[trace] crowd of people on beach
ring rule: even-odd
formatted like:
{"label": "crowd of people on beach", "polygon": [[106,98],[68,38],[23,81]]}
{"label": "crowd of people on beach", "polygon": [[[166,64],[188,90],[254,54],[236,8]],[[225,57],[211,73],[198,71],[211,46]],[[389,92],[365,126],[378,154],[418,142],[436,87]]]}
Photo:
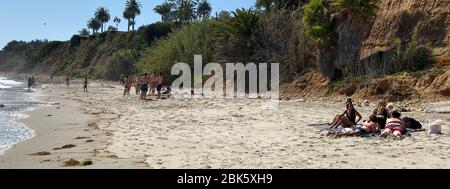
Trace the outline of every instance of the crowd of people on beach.
{"label": "crowd of people on beach", "polygon": [[164,97],[170,97],[171,90],[170,86],[163,89],[164,78],[162,73],[154,73],[150,75],[147,73],[143,74],[145,75],[133,77],[128,75],[124,75],[122,74],[120,79],[121,83],[124,87],[123,95],[126,96],[130,95],[131,89],[134,85],[136,94],[140,99],[145,100],[150,96],[156,96],[158,100]]}
{"label": "crowd of people on beach", "polygon": [[390,136],[394,136],[396,138],[400,138],[407,133],[407,129],[421,129],[422,125],[416,120],[412,118],[406,116],[402,118],[402,115],[399,110],[396,110],[392,107],[387,105],[387,103],[383,101],[379,102],[377,106],[373,111],[368,120],[364,120],[362,124],[357,124],[362,120],[362,116],[355,108],[352,99],[347,99],[345,111],[341,114],[336,115],[332,122],[329,123],[330,127],[330,131],[328,132],[328,136],[333,135],[336,137],[347,136],[356,136],[368,133],[377,134],[381,137],[385,138]]}

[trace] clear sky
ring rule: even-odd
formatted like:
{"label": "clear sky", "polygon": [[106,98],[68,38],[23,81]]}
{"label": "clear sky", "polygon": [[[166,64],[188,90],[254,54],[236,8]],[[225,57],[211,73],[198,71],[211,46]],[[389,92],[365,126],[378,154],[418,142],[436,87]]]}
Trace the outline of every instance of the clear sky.
{"label": "clear sky", "polygon": [[[86,28],[86,22],[93,16],[95,9],[101,6],[109,8],[112,19],[117,16],[123,20],[119,26],[119,30],[127,30],[127,24],[122,17],[123,12],[126,0],[0,0],[0,34],[0,50],[10,41],[15,40],[21,40],[28,41],[36,39],[61,40],[69,40],[71,36],[77,33],[83,28]],[[137,19],[136,29],[140,26],[156,22],[160,20],[160,16],[152,11],[156,5],[161,4],[165,0],[141,0],[143,7],[142,14]],[[248,8],[254,5],[255,0],[209,0],[213,8],[213,14],[218,11],[225,10],[229,11],[244,7]],[[115,25],[111,20],[107,25]]]}

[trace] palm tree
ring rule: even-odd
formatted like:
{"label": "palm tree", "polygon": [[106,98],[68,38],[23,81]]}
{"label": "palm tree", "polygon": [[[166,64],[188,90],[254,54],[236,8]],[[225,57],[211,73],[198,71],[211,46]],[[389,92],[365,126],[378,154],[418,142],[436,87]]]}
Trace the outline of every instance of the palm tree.
{"label": "palm tree", "polygon": [[113,20],[114,23],[116,23],[116,29],[120,28],[119,27],[120,22],[121,24],[121,19],[116,16]]}
{"label": "palm tree", "polygon": [[274,0],[256,0],[255,8],[256,7],[258,9],[263,9],[268,12],[270,12],[271,11],[274,4]]}
{"label": "palm tree", "polygon": [[97,19],[93,18],[91,18],[87,23],[88,28],[93,30],[93,34],[95,35],[97,31],[101,28],[101,24]]}
{"label": "palm tree", "polygon": [[231,13],[227,11],[220,11],[218,14],[216,11],[216,18],[219,19],[227,19],[231,18]]}
{"label": "palm tree", "polygon": [[196,2],[191,0],[180,0],[179,2],[177,15],[180,22],[188,22],[193,20],[196,19],[195,6],[196,8]]}
{"label": "palm tree", "polygon": [[205,19],[210,17],[212,10],[211,4],[207,1],[209,0],[203,0],[198,4],[197,11],[198,17],[202,19]]}
{"label": "palm tree", "polygon": [[96,10],[95,14],[95,18],[101,23],[101,30],[102,34],[104,30],[104,24],[108,22],[110,19],[110,17],[109,10],[104,7],[100,7]]}
{"label": "palm tree", "polygon": [[260,10],[265,10],[263,11],[269,12],[275,9],[282,9],[293,10],[301,6],[307,2],[307,0],[256,0],[256,2],[255,7]]}
{"label": "palm tree", "polygon": [[142,4],[139,1],[135,0],[127,0],[126,4],[125,13],[126,11],[129,15],[131,20],[132,25],[132,29],[134,32],[135,28],[135,20],[136,16],[140,15],[141,13]]}
{"label": "palm tree", "polygon": [[130,31],[130,27],[132,24],[131,23],[132,21],[131,20],[132,16],[130,12],[126,10],[125,10],[123,14],[123,16],[128,22],[128,27],[127,31]]}
{"label": "palm tree", "polygon": [[107,29],[107,31],[117,31],[117,28],[115,27],[110,25]]}
{"label": "palm tree", "polygon": [[152,10],[156,11],[154,12],[161,15],[161,18],[162,22],[169,22],[171,21],[170,17],[171,11],[172,13],[173,4],[166,2],[162,3],[164,4],[158,5]]}
{"label": "palm tree", "polygon": [[237,10],[232,12],[233,16],[229,20],[225,20],[219,23],[218,27],[216,31],[216,36],[220,38],[225,39],[228,41],[236,41],[241,42],[245,44],[247,40],[251,40],[252,36],[257,32],[260,24],[258,15],[251,9],[235,9]]}
{"label": "palm tree", "polygon": [[84,28],[80,31],[79,32],[80,36],[89,36],[90,34],[91,33],[87,30],[89,29]]}

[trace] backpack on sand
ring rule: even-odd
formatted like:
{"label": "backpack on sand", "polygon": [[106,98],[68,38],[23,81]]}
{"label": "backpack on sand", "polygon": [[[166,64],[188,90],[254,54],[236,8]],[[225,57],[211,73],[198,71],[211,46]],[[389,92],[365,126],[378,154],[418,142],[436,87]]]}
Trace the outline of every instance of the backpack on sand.
{"label": "backpack on sand", "polygon": [[408,117],[404,117],[403,120],[405,123],[406,124],[406,128],[415,129],[422,129],[422,124],[418,121],[412,118]]}

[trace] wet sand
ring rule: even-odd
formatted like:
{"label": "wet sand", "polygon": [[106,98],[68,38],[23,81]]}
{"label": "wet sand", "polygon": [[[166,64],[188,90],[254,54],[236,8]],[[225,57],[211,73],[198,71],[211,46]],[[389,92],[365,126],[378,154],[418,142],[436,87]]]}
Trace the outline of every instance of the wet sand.
{"label": "wet sand", "polygon": [[[406,137],[402,140],[351,137],[335,139],[326,136],[324,132],[310,126],[312,124],[322,124],[331,121],[332,116],[343,110],[343,98],[335,101],[326,100],[297,100],[281,101],[279,107],[264,106],[264,100],[253,99],[178,99],[141,101],[134,95],[123,98],[121,86],[96,82],[90,86],[90,92],[84,93],[81,86],[66,87],[59,85],[46,85],[41,89],[49,101],[59,102],[59,105],[37,109],[24,122],[38,132],[35,138],[19,144],[0,158],[0,168],[65,168],[62,163],[72,158],[79,161],[92,160],[94,165],[75,168],[182,168],[219,169],[270,168],[292,168],[296,169],[317,168],[450,168],[450,128],[445,125],[443,135],[430,135],[425,132],[413,133],[411,137]],[[441,119],[450,122],[448,114],[413,111],[405,114],[420,120],[425,127],[429,119]],[[356,107],[365,117],[369,116],[374,103],[368,106]],[[51,152],[49,156],[33,156],[28,154],[42,151]],[[54,148],[73,143],[76,147],[60,150],[53,150]],[[88,137],[81,140],[74,139],[77,137]]]}

